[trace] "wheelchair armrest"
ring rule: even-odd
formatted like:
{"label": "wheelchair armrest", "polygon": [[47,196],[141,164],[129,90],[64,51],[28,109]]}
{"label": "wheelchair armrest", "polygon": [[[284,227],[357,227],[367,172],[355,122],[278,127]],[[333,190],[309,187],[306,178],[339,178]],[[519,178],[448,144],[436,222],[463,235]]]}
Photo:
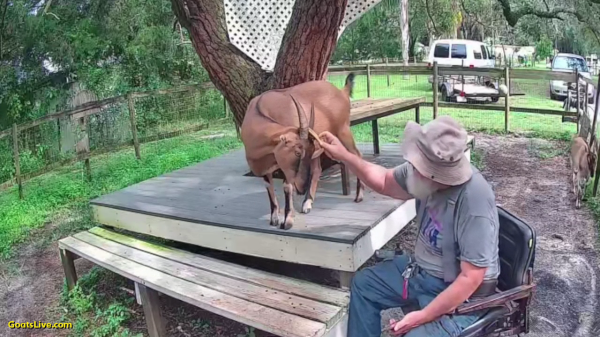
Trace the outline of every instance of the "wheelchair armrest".
{"label": "wheelchair armrest", "polygon": [[503,306],[508,302],[530,297],[535,286],[534,283],[530,285],[523,285],[484,298],[471,301],[463,304],[456,308],[454,312],[456,314],[463,314],[474,311],[496,307]]}

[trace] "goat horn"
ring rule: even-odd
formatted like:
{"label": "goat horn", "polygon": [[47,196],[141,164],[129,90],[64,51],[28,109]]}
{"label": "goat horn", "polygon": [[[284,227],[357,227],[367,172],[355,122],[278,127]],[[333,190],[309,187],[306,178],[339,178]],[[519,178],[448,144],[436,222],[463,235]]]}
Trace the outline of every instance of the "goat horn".
{"label": "goat horn", "polygon": [[312,103],[311,106],[310,118],[309,123],[309,128],[312,129],[314,128],[315,117],[314,110],[314,103]]}
{"label": "goat horn", "polygon": [[302,107],[292,95],[290,95],[296,107],[298,115],[299,121],[299,133],[300,139],[308,139],[308,129],[306,117],[305,113]]}

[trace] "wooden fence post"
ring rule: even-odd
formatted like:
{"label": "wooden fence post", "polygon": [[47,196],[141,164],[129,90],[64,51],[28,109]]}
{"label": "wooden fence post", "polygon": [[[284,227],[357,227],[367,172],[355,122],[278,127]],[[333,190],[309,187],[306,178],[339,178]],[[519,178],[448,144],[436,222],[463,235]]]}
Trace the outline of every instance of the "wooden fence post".
{"label": "wooden fence post", "polygon": [[[387,77],[387,86],[390,87],[390,76],[388,72]],[[386,69],[388,69],[387,66],[389,66],[389,58],[386,57],[385,63],[386,65]]]}
{"label": "wooden fence post", "polygon": [[370,66],[371,65],[367,64],[367,97],[371,98],[371,71]]}
{"label": "wooden fence post", "polygon": [[141,158],[139,142],[137,134],[136,117],[135,106],[133,98],[130,92],[127,96],[128,102],[128,108],[129,112],[131,129],[132,133],[132,138],[136,157],[139,161]]}
{"label": "wooden fence post", "polygon": [[[600,75],[599,77],[595,94],[595,100],[594,113],[591,131],[590,132],[590,139],[588,145],[590,145],[592,141],[595,137],[597,118],[598,112],[598,108],[600,100],[599,93],[600,95]],[[594,177],[593,196],[596,197],[597,193],[599,176],[598,173],[598,163],[600,163],[600,159],[599,157],[596,167],[596,172],[593,173]],[[587,92],[586,97],[587,99]],[[597,145],[597,139],[596,142]]]}
{"label": "wooden fence post", "polygon": [[[589,83],[586,82],[585,87],[585,100],[584,111],[581,113],[583,114],[584,112],[587,116],[588,108],[588,101]],[[577,134],[579,134],[581,130],[580,125],[581,120],[580,117],[582,116],[578,116],[577,119]]]}
{"label": "wooden fence post", "polygon": [[438,65],[437,61],[434,61],[433,64],[433,115],[433,119],[437,119],[438,109]]}
{"label": "wooden fence post", "polygon": [[596,98],[595,102],[594,113],[591,131],[590,132],[590,139],[588,143],[588,145],[590,145],[592,140],[595,135],[596,131],[596,127],[598,111],[599,103],[600,87],[600,75],[599,78],[596,89]]}
{"label": "wooden fence post", "polygon": [[[576,94],[577,110],[576,108],[577,114],[577,134],[579,130],[579,125],[578,120],[579,122],[579,116],[581,111],[580,106],[581,102],[580,87],[580,77],[578,69],[576,67]],[[587,91],[585,96],[586,98],[587,96]],[[567,110],[569,110],[569,107],[567,107]]]}
{"label": "wooden fence post", "polygon": [[505,80],[507,89],[507,93],[505,95],[505,132],[508,132],[509,128],[509,124],[510,104],[510,69],[508,65],[505,68]]}
{"label": "wooden fence post", "polygon": [[18,187],[19,199],[23,199],[23,192],[21,176],[20,171],[19,145],[19,138],[18,140],[19,133],[17,123],[13,123],[13,151],[15,171],[15,177]]}

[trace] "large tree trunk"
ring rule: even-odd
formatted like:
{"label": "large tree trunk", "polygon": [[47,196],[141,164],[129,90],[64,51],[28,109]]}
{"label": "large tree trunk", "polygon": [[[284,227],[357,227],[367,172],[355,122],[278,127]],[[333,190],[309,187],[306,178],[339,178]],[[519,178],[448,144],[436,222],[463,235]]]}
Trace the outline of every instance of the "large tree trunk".
{"label": "large tree trunk", "polygon": [[409,10],[408,5],[408,0],[401,0],[401,27],[402,45],[402,49],[403,65],[408,67],[409,57],[409,25],[408,14]]}
{"label": "large tree trunk", "polygon": [[347,0],[296,0],[281,46],[273,73],[264,72],[259,65],[234,46],[229,40],[226,26],[224,5],[222,0],[171,0],[173,9],[181,25],[188,30],[193,45],[214,86],[224,95],[233,113],[236,126],[240,126],[250,100],[259,94],[270,89],[288,87],[308,81],[323,78],[337,41],[339,27],[344,16]]}

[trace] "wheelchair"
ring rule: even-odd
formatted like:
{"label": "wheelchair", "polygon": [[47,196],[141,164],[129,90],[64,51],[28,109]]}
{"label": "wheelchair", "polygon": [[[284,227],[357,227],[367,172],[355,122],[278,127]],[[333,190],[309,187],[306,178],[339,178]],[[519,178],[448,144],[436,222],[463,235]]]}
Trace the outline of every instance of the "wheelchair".
{"label": "wheelchair", "polygon": [[[536,286],[533,281],[533,267],[535,258],[536,236],[534,229],[522,220],[501,207],[497,206],[499,217],[499,252],[501,272],[498,279],[497,293],[488,297],[467,302],[456,308],[453,314],[463,314],[483,309],[489,309],[487,313],[477,321],[463,331],[458,337],[475,337],[514,336],[529,332],[530,314],[530,305],[533,292]],[[377,254],[382,257],[387,254],[398,254],[402,252],[398,250],[394,252],[380,250]],[[407,313],[419,308],[402,307],[403,311]]]}

